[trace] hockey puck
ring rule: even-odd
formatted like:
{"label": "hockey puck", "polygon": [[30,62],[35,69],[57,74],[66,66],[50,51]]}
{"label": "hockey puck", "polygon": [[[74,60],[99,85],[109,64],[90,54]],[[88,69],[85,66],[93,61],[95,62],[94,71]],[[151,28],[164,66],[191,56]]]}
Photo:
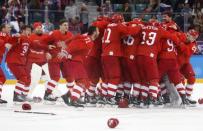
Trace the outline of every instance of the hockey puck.
{"label": "hockey puck", "polygon": [[117,127],[118,123],[119,125],[119,120],[116,118],[110,118],[107,123],[107,124],[109,128],[113,128]]}
{"label": "hockey puck", "polygon": [[22,109],[25,110],[31,110],[31,105],[29,103],[25,103],[23,104],[22,105]]}

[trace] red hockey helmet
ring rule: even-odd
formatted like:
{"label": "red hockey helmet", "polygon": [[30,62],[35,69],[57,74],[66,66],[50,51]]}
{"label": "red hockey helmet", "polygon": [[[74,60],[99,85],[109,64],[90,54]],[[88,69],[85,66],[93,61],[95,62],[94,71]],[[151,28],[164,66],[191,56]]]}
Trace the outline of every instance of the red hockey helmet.
{"label": "red hockey helmet", "polygon": [[97,17],[97,21],[102,21],[102,20],[106,21],[110,21],[110,18],[107,16],[101,15]]}
{"label": "red hockey helmet", "polygon": [[42,27],[42,23],[40,22],[36,22],[33,24],[33,28],[36,29],[38,27]]}
{"label": "red hockey helmet", "polygon": [[160,26],[160,22],[156,19],[149,19],[148,24],[154,26]]}
{"label": "red hockey helmet", "polygon": [[124,22],[124,19],[122,14],[121,14],[115,13],[117,14],[113,14],[111,18],[112,22],[116,23],[123,22]]}
{"label": "red hockey helmet", "polygon": [[118,107],[121,108],[128,108],[129,102],[127,101],[129,100],[125,98],[121,98],[118,103]]}
{"label": "red hockey helmet", "polygon": [[139,24],[143,24],[143,23],[142,19],[138,18],[134,18],[132,21],[132,23],[139,25]]}
{"label": "red hockey helmet", "polygon": [[141,18],[133,18],[133,20],[131,21],[140,22],[143,20]]}

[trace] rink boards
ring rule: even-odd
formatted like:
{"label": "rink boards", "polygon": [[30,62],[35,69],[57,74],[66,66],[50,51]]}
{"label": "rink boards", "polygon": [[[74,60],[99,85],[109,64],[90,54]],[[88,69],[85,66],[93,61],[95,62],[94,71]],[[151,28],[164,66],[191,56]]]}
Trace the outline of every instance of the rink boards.
{"label": "rink boards", "polygon": [[[191,60],[192,65],[196,74],[196,78],[197,78],[196,82],[199,83],[203,83],[203,55],[196,55],[192,57]],[[15,78],[12,73],[7,66],[7,63],[6,65],[4,58],[1,65],[1,66],[5,74],[7,79],[6,84],[15,84],[16,82]],[[61,78],[60,83],[65,83],[65,81],[66,80],[62,79]],[[42,80],[41,82],[43,82]]]}

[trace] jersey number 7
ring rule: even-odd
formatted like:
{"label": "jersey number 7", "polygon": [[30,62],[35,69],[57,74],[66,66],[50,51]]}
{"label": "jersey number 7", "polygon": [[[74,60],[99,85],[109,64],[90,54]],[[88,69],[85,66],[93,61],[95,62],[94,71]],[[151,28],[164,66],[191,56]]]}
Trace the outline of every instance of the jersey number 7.
{"label": "jersey number 7", "polygon": [[104,33],[104,35],[102,39],[102,43],[106,43],[106,44],[110,43],[110,41],[111,29],[109,28],[107,28]]}

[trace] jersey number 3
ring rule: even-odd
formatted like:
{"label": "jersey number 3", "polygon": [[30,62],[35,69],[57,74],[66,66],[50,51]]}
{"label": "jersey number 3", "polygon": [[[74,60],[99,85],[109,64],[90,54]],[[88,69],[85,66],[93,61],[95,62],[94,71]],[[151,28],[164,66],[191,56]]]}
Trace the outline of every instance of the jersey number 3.
{"label": "jersey number 3", "polygon": [[29,49],[28,45],[24,45],[22,49],[22,51],[21,55],[23,55],[24,56],[28,51],[28,47]]}

